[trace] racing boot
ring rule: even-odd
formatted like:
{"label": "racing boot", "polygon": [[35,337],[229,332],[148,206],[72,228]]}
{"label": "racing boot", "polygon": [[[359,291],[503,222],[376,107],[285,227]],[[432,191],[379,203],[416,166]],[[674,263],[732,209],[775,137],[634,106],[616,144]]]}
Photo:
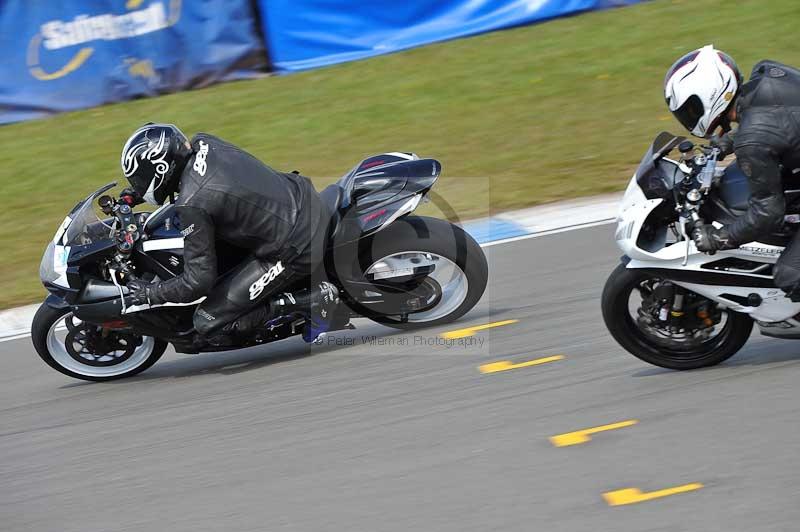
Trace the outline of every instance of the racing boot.
{"label": "racing boot", "polygon": [[240,345],[241,341],[253,335],[258,328],[266,323],[268,315],[268,309],[265,307],[258,307],[258,308],[228,324],[218,331],[207,337],[198,335],[195,342],[195,347],[201,347],[208,345],[219,347],[231,347]]}
{"label": "racing boot", "polygon": [[308,318],[302,334],[305,341],[309,343],[313,342],[323,333],[329,330],[335,323],[336,309],[339,302],[338,291],[335,286],[327,282],[322,282],[315,288],[299,290],[291,293],[287,292],[279,294],[271,298],[267,304],[256,308],[225,326],[218,335],[207,341],[213,345],[226,345],[232,338],[246,337],[260,328],[266,327],[275,319],[293,314],[299,314]]}
{"label": "racing boot", "polygon": [[308,320],[303,330],[302,337],[308,343],[321,341],[322,335],[337,326],[341,325],[337,310],[340,302],[338,290],[335,286],[327,282],[322,282],[316,292],[317,298],[312,304],[308,316]]}
{"label": "racing boot", "polygon": [[317,340],[321,334],[330,330],[335,323],[339,301],[338,289],[332,284],[327,282],[322,282],[317,287],[279,295],[270,301],[270,316],[280,316],[295,313],[300,313],[308,317],[302,333],[304,341],[311,343]]}

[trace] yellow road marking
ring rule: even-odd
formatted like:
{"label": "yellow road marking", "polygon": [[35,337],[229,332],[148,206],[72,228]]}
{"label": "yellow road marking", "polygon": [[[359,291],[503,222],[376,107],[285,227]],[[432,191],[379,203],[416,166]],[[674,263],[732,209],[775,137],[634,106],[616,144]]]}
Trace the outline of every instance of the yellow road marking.
{"label": "yellow road marking", "polygon": [[628,420],[619,422],[562,434],[550,437],[551,443],[557,447],[561,447],[581,444],[591,440],[591,435],[596,433],[628,427],[636,424],[639,420]]}
{"label": "yellow road marking", "polygon": [[628,488],[605,493],[604,492],[603,497],[610,506],[615,506],[633,504],[677,494],[698,490],[704,487],[701,483],[692,483],[676,487],[645,493],[636,488]]}
{"label": "yellow road marking", "polygon": [[504,371],[543,364],[560,360],[565,357],[562,355],[554,355],[556,356],[547,357],[524,362],[518,363],[514,363],[508,360],[495,362],[479,366],[479,371],[484,374]]}
{"label": "yellow road marking", "polygon": [[509,320],[500,321],[487,324],[474,326],[449,332],[442,333],[440,336],[446,339],[457,339],[472,336],[477,332],[483,330],[517,323],[520,320],[513,319]]}

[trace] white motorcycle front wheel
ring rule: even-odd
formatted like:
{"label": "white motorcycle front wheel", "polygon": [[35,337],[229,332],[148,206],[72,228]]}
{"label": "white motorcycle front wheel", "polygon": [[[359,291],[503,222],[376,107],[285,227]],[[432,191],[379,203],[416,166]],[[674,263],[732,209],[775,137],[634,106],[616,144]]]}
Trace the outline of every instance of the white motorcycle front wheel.
{"label": "white motorcycle front wheel", "polygon": [[101,327],[82,322],[73,316],[69,308],[61,309],[52,308],[45,303],[38,310],[33,320],[31,333],[33,344],[41,359],[54,369],[68,376],[89,381],[106,381],[133,376],[152,366],[163,354],[168,343],[156,338],[138,335],[130,331],[105,330]]}
{"label": "white motorcycle front wheel", "polygon": [[712,326],[697,329],[674,327],[661,327],[649,325],[646,319],[642,319],[642,301],[649,296],[648,290],[661,281],[649,274],[635,269],[628,269],[621,263],[610,275],[603,290],[602,301],[603,319],[610,333],[623,348],[638,358],[653,365],[675,370],[688,370],[717,365],[737,353],[747,341],[752,330],[753,322],[749,316],[726,309],[716,309],[720,319]]}

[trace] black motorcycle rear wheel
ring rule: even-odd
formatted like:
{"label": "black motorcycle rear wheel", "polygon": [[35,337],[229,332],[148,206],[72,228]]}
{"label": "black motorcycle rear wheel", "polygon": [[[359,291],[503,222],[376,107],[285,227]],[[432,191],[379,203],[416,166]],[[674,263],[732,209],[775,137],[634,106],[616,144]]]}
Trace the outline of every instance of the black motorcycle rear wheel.
{"label": "black motorcycle rear wheel", "polygon": [[624,264],[620,264],[610,275],[605,285],[602,296],[602,312],[604,321],[610,333],[623,348],[638,358],[653,365],[676,370],[688,370],[716,365],[726,360],[739,351],[749,338],[753,325],[752,319],[744,314],[722,309],[725,314],[725,323],[715,336],[695,346],[671,348],[657,342],[641,328],[638,322],[631,315],[629,303],[632,292],[644,282],[653,277],[639,270],[626,268]]}
{"label": "black motorcycle rear wheel", "polygon": [[[349,302],[356,312],[384,325],[400,329],[412,329],[449,323],[461,317],[475,306],[484,293],[488,279],[488,265],[482,249],[473,238],[459,227],[440,219],[416,216],[409,216],[396,221],[367,240],[359,250],[359,265],[355,268],[363,281],[373,286],[365,292],[364,285],[342,281],[349,296]],[[376,294],[375,299],[383,302],[367,302],[364,298],[365,293]],[[416,275],[397,277],[398,271],[415,270]],[[429,271],[425,275],[419,271]]]}

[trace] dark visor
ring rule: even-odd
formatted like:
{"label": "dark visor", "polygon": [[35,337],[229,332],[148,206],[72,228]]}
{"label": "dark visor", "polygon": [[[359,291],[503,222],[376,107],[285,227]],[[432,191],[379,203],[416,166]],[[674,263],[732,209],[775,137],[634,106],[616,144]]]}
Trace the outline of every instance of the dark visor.
{"label": "dark visor", "polygon": [[674,115],[679,122],[689,131],[693,131],[704,114],[705,110],[702,102],[698,96],[693,95],[685,101],[683,105],[673,112]]}

